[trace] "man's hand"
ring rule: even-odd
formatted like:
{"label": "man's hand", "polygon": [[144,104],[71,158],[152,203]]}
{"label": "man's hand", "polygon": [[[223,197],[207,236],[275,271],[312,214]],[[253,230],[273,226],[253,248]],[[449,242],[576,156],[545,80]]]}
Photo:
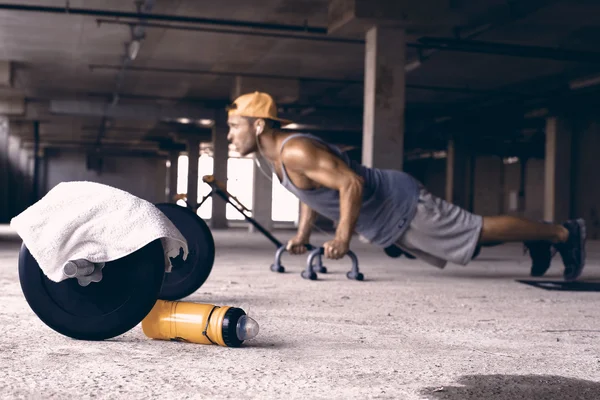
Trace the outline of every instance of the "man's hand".
{"label": "man's hand", "polygon": [[334,239],[327,242],[323,245],[324,249],[324,254],[326,258],[333,259],[340,259],[346,255],[349,250],[349,241],[344,240],[340,239]]}
{"label": "man's hand", "polygon": [[307,251],[306,246],[308,244],[308,240],[307,240],[302,237],[297,236],[288,241],[288,242],[286,246],[286,250],[291,254],[296,255],[303,254]]}

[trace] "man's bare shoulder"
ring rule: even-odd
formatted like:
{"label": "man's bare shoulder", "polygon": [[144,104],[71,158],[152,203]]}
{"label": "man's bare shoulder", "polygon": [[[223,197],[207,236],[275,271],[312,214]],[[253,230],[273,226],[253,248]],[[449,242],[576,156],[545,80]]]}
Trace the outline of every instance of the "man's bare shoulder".
{"label": "man's bare shoulder", "polygon": [[319,153],[323,151],[323,147],[313,140],[302,137],[293,138],[288,141],[283,148],[281,154],[281,160],[287,167],[304,169],[309,167],[314,164],[319,155]]}

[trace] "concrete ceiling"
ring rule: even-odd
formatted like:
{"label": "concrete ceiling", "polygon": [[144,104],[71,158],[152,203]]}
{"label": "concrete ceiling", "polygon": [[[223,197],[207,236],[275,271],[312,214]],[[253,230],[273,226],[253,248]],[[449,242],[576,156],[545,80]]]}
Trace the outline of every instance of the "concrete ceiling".
{"label": "concrete ceiling", "polygon": [[[299,97],[293,104],[282,104],[288,113],[299,112],[325,122],[321,127],[324,136],[344,125],[352,132],[347,134],[331,133],[338,140],[360,145],[360,125],[363,96],[364,52],[364,25],[342,34],[346,41],[294,39],[280,35],[302,35],[318,39],[342,37],[337,34],[274,31],[270,23],[321,28],[324,33],[328,25],[329,0],[222,0],[218,3],[187,0],[156,0],[150,14],[203,18],[205,23],[180,23],[157,20],[148,21],[138,54],[121,76],[119,72],[132,32],[127,22],[139,22],[131,18],[114,19],[109,12],[137,13],[134,1],[73,0],[68,3],[72,13],[2,9],[8,2],[0,2],[0,59],[12,62],[12,85],[0,88],[0,98],[26,98],[25,112],[12,116],[14,130],[28,140],[33,136],[32,120],[39,120],[41,139],[46,142],[96,142],[97,138],[135,147],[144,141],[162,138],[162,145],[169,147],[169,134],[177,130],[177,124],[165,123],[159,117],[184,110],[195,115],[209,115],[229,101],[236,75],[266,78],[284,77],[280,85],[299,85]],[[408,148],[435,147],[451,127],[438,121],[469,121],[469,112],[481,117],[481,107],[495,107],[497,120],[505,120],[508,112],[519,122],[519,113],[510,108],[531,102],[532,106],[546,105],[545,100],[565,99],[570,79],[600,72],[599,42],[600,38],[600,3],[596,1],[547,1],[447,0],[453,11],[438,29],[409,27],[407,57],[410,62],[418,60],[417,43],[437,43],[432,38],[453,39],[453,35],[484,42],[467,51],[422,50],[422,64],[407,74],[407,144]],[[129,111],[107,119],[89,112],[91,105],[101,110],[112,102],[119,83],[117,107],[138,107],[134,119]],[[65,7],[66,1],[28,1],[17,2],[19,6]],[[82,103],[58,114],[56,100]],[[105,10],[109,15],[78,15],[77,10]],[[482,138],[486,133],[480,118],[471,128]],[[488,42],[535,47],[530,49],[489,46]],[[242,28],[240,21],[267,24],[259,29]],[[581,52],[576,54],[547,51],[540,46]],[[490,137],[503,136],[501,129],[491,129]],[[572,57],[574,61],[551,60],[550,56],[559,58]]]}

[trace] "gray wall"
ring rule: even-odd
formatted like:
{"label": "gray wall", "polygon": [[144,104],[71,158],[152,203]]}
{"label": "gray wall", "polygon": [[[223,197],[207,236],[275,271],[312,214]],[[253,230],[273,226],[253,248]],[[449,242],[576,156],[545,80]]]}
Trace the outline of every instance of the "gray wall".
{"label": "gray wall", "polygon": [[503,164],[501,158],[488,156],[480,156],[476,158],[475,166],[474,187],[473,210],[476,214],[483,215],[497,215],[503,211],[503,195],[502,191],[503,171]]}
{"label": "gray wall", "polygon": [[0,116],[0,223],[9,223],[12,218],[17,215],[29,206],[33,200],[33,152],[22,148],[20,137],[10,134],[10,125],[6,118]]}
{"label": "gray wall", "polygon": [[[501,214],[520,215],[540,220],[543,216],[544,161],[539,159],[531,159],[527,161],[525,176],[526,181],[525,208],[524,212],[510,208],[515,205],[515,195],[518,206],[521,169],[520,162],[506,165],[500,157],[488,156],[478,156],[476,160],[474,182],[473,212],[482,215],[497,215]],[[446,159],[436,160],[429,159],[411,163],[407,171],[421,180],[436,196],[445,197],[445,167]]]}
{"label": "gray wall", "polygon": [[86,168],[86,154],[81,152],[69,152],[63,150],[59,152],[50,152],[46,157],[45,171],[46,181],[46,192],[61,182],[70,181],[91,181],[106,184],[129,192],[138,197],[154,203],[166,201],[167,166],[166,168],[166,158],[134,156],[104,156],[103,169],[100,174]]}
{"label": "gray wall", "polygon": [[526,167],[526,182],[525,205],[525,211],[524,216],[536,220],[542,220],[544,213],[544,160],[540,159],[528,159]]}
{"label": "gray wall", "polygon": [[581,217],[586,218],[588,238],[593,239],[600,239],[600,181],[599,177],[600,169],[600,117],[591,117],[578,120],[574,128],[574,139],[573,143],[574,151],[572,177],[572,182],[574,190],[571,207],[571,211],[572,217]]}
{"label": "gray wall", "polygon": [[444,198],[445,194],[445,184],[446,178],[445,174],[446,168],[446,158],[441,159],[423,159],[406,162],[404,168],[405,172],[409,173],[425,185],[430,192],[436,196]]}
{"label": "gray wall", "polygon": [[[505,165],[499,157],[479,156],[476,161],[474,184],[474,212],[481,215],[494,215],[503,214],[520,215],[536,220],[543,220],[544,198],[544,159],[528,159],[525,171],[525,209],[521,211],[512,209],[511,193],[518,195],[521,177],[520,162]],[[573,147],[572,168],[569,174],[571,178],[571,191],[563,194],[571,199],[571,218],[582,217],[586,220],[589,239],[600,239],[600,187],[598,175],[600,171],[600,117],[590,114],[586,116],[579,116],[573,123]],[[429,159],[407,163],[407,171],[417,177],[438,196],[444,196],[445,174],[445,160],[435,160]]]}

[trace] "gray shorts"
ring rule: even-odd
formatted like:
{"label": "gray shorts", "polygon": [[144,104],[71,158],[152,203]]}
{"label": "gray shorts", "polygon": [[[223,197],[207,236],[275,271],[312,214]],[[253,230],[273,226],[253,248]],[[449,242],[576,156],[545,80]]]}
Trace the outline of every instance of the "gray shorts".
{"label": "gray shorts", "polygon": [[483,222],[483,218],[433,195],[425,188],[421,186],[417,207],[417,211],[407,230],[396,243],[398,247],[420,259],[439,268],[444,268],[448,262],[463,265],[468,264],[471,260],[478,243]]}

